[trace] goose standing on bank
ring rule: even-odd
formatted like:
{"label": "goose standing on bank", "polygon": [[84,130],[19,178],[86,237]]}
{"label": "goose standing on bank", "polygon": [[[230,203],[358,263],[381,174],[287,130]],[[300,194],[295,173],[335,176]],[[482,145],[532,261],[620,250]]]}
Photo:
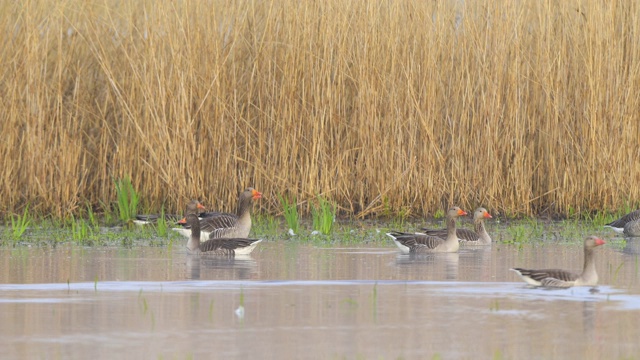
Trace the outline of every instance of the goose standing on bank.
{"label": "goose standing on bank", "polygon": [[178,223],[190,225],[191,231],[190,237],[187,246],[189,253],[196,254],[206,254],[226,256],[243,255],[249,255],[262,239],[234,238],[217,238],[211,239],[201,242],[201,231],[200,226],[201,220],[194,214],[188,214],[185,218],[181,219]]}
{"label": "goose standing on bank", "polygon": [[[618,233],[625,233],[625,226],[629,223],[634,222],[640,220],[640,209],[631,212],[612,222],[603,226],[608,227],[612,229]],[[634,235],[629,235],[632,236]]]}
{"label": "goose standing on bank", "polygon": [[[466,229],[456,228],[456,235],[459,241],[468,245],[491,245],[492,240],[485,228],[484,223],[485,219],[489,219],[493,217],[491,215],[484,207],[478,207],[474,213],[474,223],[475,231]],[[444,238],[447,236],[447,229],[437,229],[439,230],[423,228],[424,233],[428,235]]]}
{"label": "goose standing on bank", "polygon": [[[206,208],[197,200],[191,200],[187,205],[184,213],[182,216],[175,214],[164,214],[164,219],[170,221],[177,221],[188,214],[201,214]],[[136,219],[132,221],[138,225],[144,225],[149,224],[156,223],[161,216],[160,214],[140,214],[136,216]]]}
{"label": "goose standing on bank", "polygon": [[[213,212],[209,213],[200,220],[200,229],[203,237],[208,239],[225,237],[232,238],[247,238],[251,230],[252,222],[250,213],[252,207],[253,201],[262,197],[262,193],[250,187],[241,192],[238,199],[237,209],[235,214],[231,213]],[[190,229],[184,228],[182,229],[173,229],[186,237],[190,237],[191,233]]]}
{"label": "goose standing on bank", "polygon": [[535,286],[554,287],[566,288],[576,286],[593,286],[597,285],[598,279],[594,261],[594,251],[595,247],[605,244],[605,241],[595,236],[589,236],[584,241],[584,264],[582,274],[576,274],[565,270],[557,269],[549,269],[535,270],[519,268],[514,268],[510,269],[518,274],[527,284]]}
{"label": "goose standing on bank", "polygon": [[456,234],[456,221],[457,217],[467,215],[465,211],[456,206],[449,209],[446,217],[447,225],[447,237],[443,238],[420,233],[406,233],[394,231],[386,234],[394,240],[394,242],[402,252],[406,254],[411,253],[453,252],[457,252],[459,248],[458,238]]}

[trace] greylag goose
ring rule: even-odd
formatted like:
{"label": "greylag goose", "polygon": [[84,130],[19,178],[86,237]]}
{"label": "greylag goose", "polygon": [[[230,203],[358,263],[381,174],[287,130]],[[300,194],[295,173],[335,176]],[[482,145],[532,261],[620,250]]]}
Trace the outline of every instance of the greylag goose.
{"label": "greylag goose", "polygon": [[440,237],[427,235],[420,233],[406,233],[394,231],[386,234],[394,240],[394,242],[402,252],[406,254],[411,253],[450,252],[457,252],[459,247],[458,239],[456,235],[456,226],[455,222],[457,217],[467,215],[466,212],[458,207],[452,207],[447,214],[447,234],[446,239]]}
{"label": "greylag goose", "polygon": [[632,237],[640,237],[640,219],[634,221],[632,221],[625,224],[623,232],[626,235]]}
{"label": "greylag goose", "polygon": [[[237,209],[235,214],[231,213],[213,212],[207,213],[201,218],[200,227],[203,238],[222,238],[220,237],[244,238],[248,237],[252,224],[250,212],[253,202],[253,200],[261,198],[262,194],[258,191],[250,187],[241,192],[238,199]],[[181,229],[172,229],[189,238],[191,233],[190,229],[185,228]]]}
{"label": "greylag goose", "polygon": [[178,222],[184,224],[188,224],[191,228],[191,234],[187,246],[189,253],[203,253],[215,255],[233,256],[236,255],[247,255],[263,240],[259,239],[237,238],[219,238],[209,239],[203,242],[200,241],[201,237],[200,220],[196,214],[189,214]]}
{"label": "greylag goose", "polygon": [[631,212],[612,222],[603,226],[605,227],[609,227],[618,233],[625,233],[625,225],[632,222],[640,220],[640,208],[638,210]]}
{"label": "greylag goose", "polygon": [[[491,245],[492,239],[486,231],[484,224],[485,219],[489,219],[493,217],[491,215],[484,207],[478,207],[474,213],[474,223],[475,231],[466,229],[456,229],[456,234],[459,241],[469,245]],[[438,229],[438,230],[423,228],[422,230],[428,235],[444,238],[447,236],[447,229]]]}
{"label": "greylag goose", "polygon": [[568,271],[557,269],[549,269],[535,270],[519,268],[514,268],[510,269],[518,274],[527,284],[535,286],[554,287],[568,288],[574,286],[597,286],[598,278],[593,257],[595,247],[605,244],[605,241],[595,236],[589,236],[584,241],[584,264],[582,274],[576,274]]}
{"label": "greylag goose", "polygon": [[[201,212],[205,210],[205,207],[197,200],[191,200],[187,205],[184,213],[182,216],[175,214],[165,214],[163,219],[170,221],[177,221],[188,214],[207,214]],[[155,223],[157,222],[161,215],[159,214],[139,214],[141,215],[136,215],[136,219],[132,221],[139,225],[143,225]]]}

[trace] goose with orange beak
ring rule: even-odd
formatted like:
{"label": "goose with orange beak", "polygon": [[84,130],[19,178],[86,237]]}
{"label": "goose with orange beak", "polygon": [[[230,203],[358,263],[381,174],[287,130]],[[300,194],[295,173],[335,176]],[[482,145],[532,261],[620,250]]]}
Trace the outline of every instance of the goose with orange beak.
{"label": "goose with orange beak", "polygon": [[[200,228],[202,237],[208,239],[228,237],[229,238],[247,238],[252,227],[251,212],[253,201],[261,198],[263,194],[253,188],[249,187],[239,194],[236,213],[228,213],[216,212],[206,213],[200,220]],[[181,229],[174,229],[184,236],[191,237],[191,230],[187,228]]]}
{"label": "goose with orange beak", "polygon": [[392,239],[401,252],[406,254],[417,253],[450,252],[457,252],[459,248],[458,238],[456,232],[456,219],[460,216],[468,215],[465,211],[455,205],[447,211],[447,234],[446,238],[419,233],[406,233],[394,231],[386,234]]}
{"label": "goose with orange beak", "polygon": [[584,264],[582,273],[578,274],[564,270],[558,269],[547,269],[537,270],[518,268],[509,269],[515,272],[528,284],[533,286],[554,287],[566,288],[576,286],[595,286],[598,282],[598,277],[595,266],[594,257],[594,249],[599,246],[605,244],[605,241],[595,236],[590,236],[584,239]]}

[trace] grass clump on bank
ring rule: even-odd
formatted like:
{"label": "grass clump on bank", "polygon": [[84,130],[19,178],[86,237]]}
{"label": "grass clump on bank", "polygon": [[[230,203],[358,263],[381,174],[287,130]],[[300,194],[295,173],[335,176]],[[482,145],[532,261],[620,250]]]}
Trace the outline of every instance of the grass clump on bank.
{"label": "grass clump on bank", "polygon": [[139,200],[138,195],[133,186],[129,178],[125,177],[114,181],[117,195],[117,202],[120,220],[127,222],[131,221],[137,213],[137,209]]}
{"label": "grass clump on bank", "polygon": [[163,237],[167,237],[168,235],[169,227],[167,222],[165,218],[165,214],[164,207],[162,207],[160,215],[155,225],[155,228],[158,236]]}
{"label": "grass clump on bank", "polygon": [[280,202],[282,206],[283,211],[283,215],[286,223],[289,228],[294,234],[298,234],[300,227],[300,221],[297,208],[297,202],[295,196],[291,197],[279,196]]}
{"label": "grass clump on bank", "polygon": [[83,244],[91,242],[95,232],[95,227],[94,227],[84,219],[80,218],[79,219],[73,218],[71,220],[71,229],[72,237],[75,242],[79,244]]}
{"label": "grass clump on bank", "polygon": [[282,233],[280,218],[267,214],[254,214],[254,219],[252,222],[252,233],[257,234],[263,238],[269,238],[278,239]]}
{"label": "grass clump on bank", "polygon": [[29,215],[29,209],[28,211],[29,206],[27,205],[23,211],[22,215],[15,215],[11,216],[10,238],[15,242],[19,240],[25,233],[29,226],[33,222]]}
{"label": "grass clump on bank", "polygon": [[319,195],[317,197],[317,206],[314,206],[312,210],[313,228],[323,234],[327,235],[331,233],[335,221],[336,211],[336,206],[327,199]]}

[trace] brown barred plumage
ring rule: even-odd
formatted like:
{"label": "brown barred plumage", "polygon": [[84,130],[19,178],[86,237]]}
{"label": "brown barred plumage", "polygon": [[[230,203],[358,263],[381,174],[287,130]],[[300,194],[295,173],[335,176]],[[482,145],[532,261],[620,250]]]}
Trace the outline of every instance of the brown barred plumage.
{"label": "brown barred plumage", "polygon": [[439,252],[454,252],[458,251],[459,246],[456,234],[456,228],[455,221],[458,216],[466,215],[466,212],[458,207],[452,207],[447,214],[447,234],[446,239],[419,233],[408,233],[393,231],[386,234],[392,238],[400,250],[404,253],[416,253]]}
{"label": "brown barred plumage", "polygon": [[226,256],[233,256],[237,254],[249,254],[258,243],[262,241],[261,239],[235,238],[218,238],[212,239],[202,242],[200,240],[201,231],[200,230],[200,224],[201,220],[194,214],[190,214],[180,221],[188,224],[191,228],[191,236],[188,242],[187,247],[190,253],[199,253]]}
{"label": "brown barred plumage", "polygon": [[[492,240],[486,231],[484,224],[484,220],[492,217],[490,213],[484,208],[480,207],[474,211],[474,225],[475,231],[464,229],[456,229],[456,233],[458,240],[467,244],[468,245],[491,245]],[[442,238],[446,238],[447,234],[447,229],[434,229],[422,228],[425,234]]]}
{"label": "brown barred plumage", "polygon": [[544,269],[538,270],[532,269],[514,268],[510,269],[515,272],[527,283],[534,286],[557,287],[588,286],[597,286],[598,278],[593,257],[593,252],[595,247],[605,244],[604,240],[594,236],[588,236],[584,242],[584,264],[582,273],[579,275],[565,270],[557,269]]}

